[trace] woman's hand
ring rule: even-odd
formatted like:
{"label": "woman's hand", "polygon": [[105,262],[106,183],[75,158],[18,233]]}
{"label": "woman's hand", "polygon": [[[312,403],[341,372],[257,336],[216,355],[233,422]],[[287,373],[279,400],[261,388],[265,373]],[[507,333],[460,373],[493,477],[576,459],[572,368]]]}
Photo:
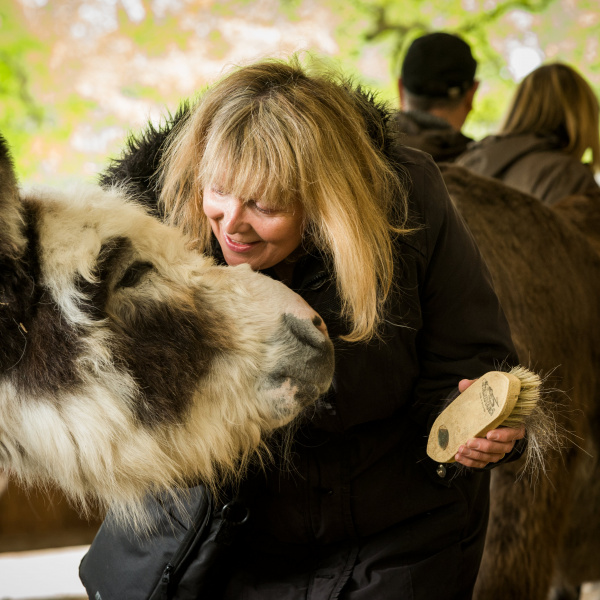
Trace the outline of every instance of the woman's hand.
{"label": "woman's hand", "polygon": [[[456,462],[468,467],[478,468],[482,468],[491,463],[496,463],[503,459],[505,455],[512,451],[516,440],[522,439],[525,435],[525,427],[516,429],[504,427],[489,431],[484,438],[473,438],[467,441],[466,444],[460,446],[455,457]],[[464,379],[459,382],[458,387],[461,393],[467,389],[475,380]]]}

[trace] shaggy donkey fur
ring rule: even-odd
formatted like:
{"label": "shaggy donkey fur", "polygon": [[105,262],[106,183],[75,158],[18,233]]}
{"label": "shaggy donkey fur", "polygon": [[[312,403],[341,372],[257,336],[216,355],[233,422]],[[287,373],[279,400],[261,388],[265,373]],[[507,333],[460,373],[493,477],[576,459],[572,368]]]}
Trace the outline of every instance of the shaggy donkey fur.
{"label": "shaggy donkey fur", "polygon": [[244,266],[232,268],[217,266],[212,260],[186,249],[187,240],[178,231],[159,222],[115,189],[107,191],[95,186],[77,188],[63,194],[49,189],[19,190],[4,140],[0,140],[0,467],[25,483],[57,484],[84,509],[95,501],[138,526],[145,524],[141,502],[147,492],[158,492],[199,480],[214,488],[243,472],[243,467],[271,431],[289,423],[329,387],[333,373],[333,351],[320,317],[287,287]]}

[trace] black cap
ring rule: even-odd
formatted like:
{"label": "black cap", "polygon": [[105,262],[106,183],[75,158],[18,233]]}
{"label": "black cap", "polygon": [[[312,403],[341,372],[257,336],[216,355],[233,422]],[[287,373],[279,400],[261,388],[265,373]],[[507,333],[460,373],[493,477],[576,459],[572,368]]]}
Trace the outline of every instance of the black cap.
{"label": "black cap", "polygon": [[458,36],[440,32],[425,35],[413,41],[406,54],[402,67],[401,76],[404,87],[410,92],[417,96],[454,98],[461,96],[473,85],[477,64],[472,55],[469,45]]}

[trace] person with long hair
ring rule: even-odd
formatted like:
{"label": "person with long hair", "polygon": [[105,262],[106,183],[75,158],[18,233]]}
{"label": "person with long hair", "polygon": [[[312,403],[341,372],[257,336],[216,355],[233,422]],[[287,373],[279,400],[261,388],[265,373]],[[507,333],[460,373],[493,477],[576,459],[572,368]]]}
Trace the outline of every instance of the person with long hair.
{"label": "person with long hair", "polygon": [[478,248],[450,199],[437,167],[429,156],[398,143],[390,113],[368,93],[335,71],[315,68],[295,56],[288,60],[265,60],[235,69],[211,86],[193,104],[187,104],[159,130],[152,129],[130,142],[127,151],[103,173],[103,185],[123,184],[160,217],[187,232],[196,249],[227,265],[245,265],[286,283],[312,305],[324,319],[336,349],[335,380],[329,392],[304,414],[284,446],[273,446],[271,461],[247,474],[249,521],[218,576],[223,588],[210,599],[323,600],[470,598],[482,555],[488,516],[490,467],[518,458],[523,448],[524,429],[499,428],[460,447],[455,464],[439,465],[426,456],[427,433],[447,402],[485,372],[517,361],[509,329]]}
{"label": "person with long hair", "polygon": [[[569,195],[580,194],[599,189],[593,173],[600,171],[599,103],[596,95],[586,80],[572,66],[554,62],[535,69],[521,81],[511,102],[499,132],[469,146],[468,150],[458,158],[457,163],[479,174],[499,179],[509,185],[534,196],[550,205]],[[589,164],[582,163],[585,152],[589,152]]]}

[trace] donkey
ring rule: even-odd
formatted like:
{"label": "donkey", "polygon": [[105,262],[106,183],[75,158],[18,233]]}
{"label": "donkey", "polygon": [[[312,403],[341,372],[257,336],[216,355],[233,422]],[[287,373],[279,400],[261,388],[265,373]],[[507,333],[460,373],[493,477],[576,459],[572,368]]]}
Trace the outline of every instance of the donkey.
{"label": "donkey", "polygon": [[18,185],[5,139],[0,139],[0,468],[25,484],[54,484],[83,509],[109,506],[117,517],[144,524],[143,497],[148,493],[174,489],[199,480],[212,489],[243,472],[244,465],[264,447],[265,437],[293,420],[329,388],[334,373],[333,347],[321,318],[302,299],[283,285],[244,266],[227,269],[191,250],[183,233],[158,221],[120,192],[89,185],[62,192],[42,188],[23,191]]}
{"label": "donkey", "polygon": [[[577,588],[582,582],[600,579],[600,469],[598,461],[600,439],[600,258],[591,241],[573,223],[582,227],[587,221],[581,218],[583,201],[569,201],[553,210],[535,199],[493,180],[477,176],[460,167],[448,164],[440,166],[449,192],[472,232],[491,271],[498,294],[509,321],[521,363],[547,375],[548,401],[556,416],[556,427],[564,432],[564,447],[551,450],[546,457],[547,470],[534,480],[519,476],[521,460],[495,469],[492,474],[492,499],[488,535],[475,595],[477,600],[514,599],[545,600],[551,592],[554,598],[578,598]],[[596,202],[589,205],[585,214],[593,214]]]}

